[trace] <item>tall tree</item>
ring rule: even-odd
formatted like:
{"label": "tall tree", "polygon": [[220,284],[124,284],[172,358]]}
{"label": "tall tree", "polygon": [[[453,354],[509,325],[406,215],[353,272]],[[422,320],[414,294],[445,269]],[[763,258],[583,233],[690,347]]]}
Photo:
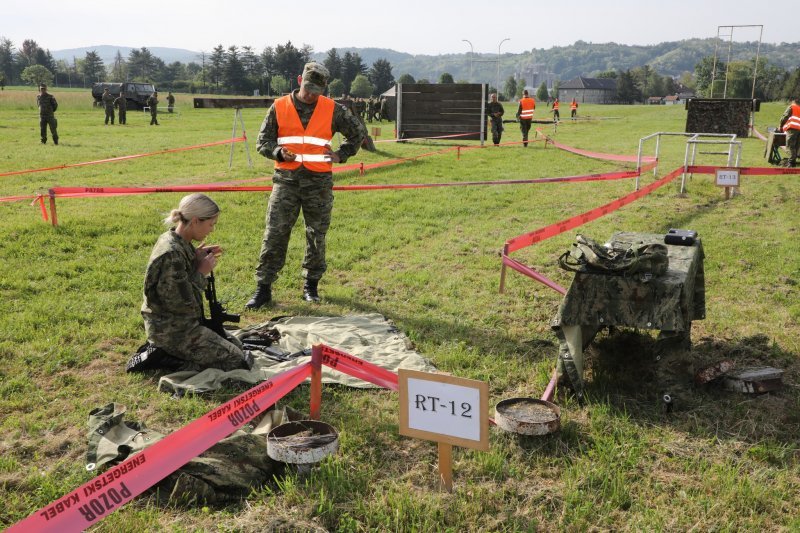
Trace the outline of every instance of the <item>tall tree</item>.
{"label": "tall tree", "polygon": [[325,67],[329,70],[331,79],[340,79],[342,74],[342,60],[338,53],[337,48],[331,48],[326,54],[326,58],[324,62]]}
{"label": "tall tree", "polygon": [[617,79],[617,96],[621,103],[631,104],[634,102],[641,100],[641,93],[636,86],[633,74],[628,70],[620,73]]}
{"label": "tall tree", "polygon": [[539,87],[536,93],[536,98],[540,101],[547,102],[549,95],[546,82],[544,80]]}
{"label": "tall tree", "polygon": [[373,64],[368,74],[368,78],[374,87],[374,94],[380,94],[384,92],[394,85],[395,81],[393,76],[391,63],[385,59],[378,59]]}
{"label": "tall tree", "polygon": [[14,60],[15,48],[12,41],[4,37],[0,37],[0,75],[2,75],[6,81],[6,83],[12,83],[15,78],[16,70]]}
{"label": "tall tree", "polygon": [[711,89],[712,71],[714,73],[713,77],[715,81],[714,93],[716,97],[717,89],[720,89],[719,93],[721,96],[721,86],[719,84],[726,69],[726,64],[721,61],[716,61],[716,69],[714,69],[714,57],[707,56],[703,58],[695,65],[694,72],[695,86],[698,93],[703,96],[710,96],[712,92]]}
{"label": "tall tree", "polygon": [[37,42],[31,39],[27,39],[23,41],[22,45],[17,54],[17,61],[21,68],[24,68],[36,64],[37,53],[40,49],[40,48]]}
{"label": "tall tree", "polygon": [[208,71],[210,80],[210,82],[218,88],[223,77],[223,72],[225,60],[225,50],[221,43],[219,45],[213,48],[210,58],[210,67]]}
{"label": "tall tree", "polygon": [[96,82],[102,81],[105,76],[105,67],[103,62],[99,55],[96,51],[93,50],[86,53],[83,65],[83,72],[87,81]]}
{"label": "tall tree", "polygon": [[290,90],[297,87],[297,76],[302,74],[304,65],[307,61],[307,56],[305,52],[298,49],[289,41],[284,45],[277,45],[275,49],[275,69],[289,84]]}
{"label": "tall tree", "polygon": [[351,85],[351,94],[357,97],[364,98],[368,97],[373,94],[374,87],[370,82],[367,77],[362,74],[358,74],[353,81]]}
{"label": "tall tree", "polygon": [[416,81],[414,77],[410,74],[406,73],[406,74],[401,75],[397,82],[403,84],[412,84],[416,83]]}
{"label": "tall tree", "polygon": [[247,90],[247,85],[245,71],[239,56],[238,46],[232,44],[228,49],[225,55],[225,60],[223,72],[223,82],[228,91],[237,94],[241,94]]}
{"label": "tall tree", "polygon": [[47,68],[42,65],[35,64],[27,67],[21,72],[21,79],[29,83],[34,86],[37,86],[43,83],[47,85],[51,84],[53,80],[53,75]]}
{"label": "tall tree", "polygon": [[118,49],[115,56],[114,61],[111,68],[111,80],[113,81],[122,82],[126,81],[127,71],[127,64],[121,53],[122,52]]}
{"label": "tall tree", "polygon": [[367,68],[363,61],[358,53],[350,52],[349,51],[345,53],[342,64],[342,80],[345,86],[346,93],[350,93],[350,86],[356,75],[367,73]]}
{"label": "tall tree", "polygon": [[450,73],[446,72],[445,72],[440,75],[438,83],[441,84],[451,84],[455,83],[453,77]]}
{"label": "tall tree", "polygon": [[789,76],[784,85],[781,95],[783,98],[787,99],[791,97],[800,97],[800,68],[796,68]]}
{"label": "tall tree", "polygon": [[516,96],[517,90],[517,84],[516,80],[513,76],[509,76],[505,83],[504,88],[504,96],[509,100]]}
{"label": "tall tree", "polygon": [[128,64],[129,72],[134,79],[141,81],[152,81],[155,76],[158,66],[156,59],[146,46],[139,49],[132,49],[128,57]]}

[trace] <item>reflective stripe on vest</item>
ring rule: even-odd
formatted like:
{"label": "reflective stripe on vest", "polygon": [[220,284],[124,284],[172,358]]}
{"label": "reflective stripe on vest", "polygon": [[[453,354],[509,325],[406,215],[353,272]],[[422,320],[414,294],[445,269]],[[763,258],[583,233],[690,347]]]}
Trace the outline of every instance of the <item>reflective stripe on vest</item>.
{"label": "reflective stripe on vest", "polygon": [[335,104],[332,99],[322,96],[318,98],[316,106],[307,126],[304,129],[290,94],[275,101],[276,116],[278,124],[278,144],[296,155],[295,161],[289,162],[275,162],[275,169],[295,170],[301,165],[314,172],[332,172],[331,156],[324,154],[333,136],[332,123]]}
{"label": "reflective stripe on vest", "polygon": [[800,105],[794,104],[791,106],[792,112],[792,116],[788,118],[784,125],[783,130],[785,132],[790,129],[800,130]]}
{"label": "reflective stripe on vest", "polygon": [[554,110],[558,110],[559,108],[559,103],[556,99],[553,104],[553,108]]}
{"label": "reflective stripe on vest", "polygon": [[572,110],[576,110],[578,106],[577,102],[573,101],[570,106],[571,111]]}
{"label": "reflective stripe on vest", "polygon": [[530,120],[533,118],[535,106],[535,100],[529,97],[525,97],[520,100],[520,104],[522,109],[520,113],[520,119]]}

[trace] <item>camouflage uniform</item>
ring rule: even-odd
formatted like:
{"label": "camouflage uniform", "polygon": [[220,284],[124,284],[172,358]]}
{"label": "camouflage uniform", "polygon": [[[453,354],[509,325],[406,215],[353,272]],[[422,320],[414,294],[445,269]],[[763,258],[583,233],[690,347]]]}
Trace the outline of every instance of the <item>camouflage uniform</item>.
{"label": "camouflage uniform", "polygon": [[[247,497],[250,492],[257,489],[284,471],[284,465],[268,457],[265,432],[289,419],[284,411],[268,410],[261,419],[255,419],[166,477],[155,486],[160,500],[165,503],[186,505],[227,503]],[[104,470],[121,463],[164,438],[164,434],[148,429],[144,423],[123,420],[127,409],[124,405],[111,403],[99,408],[93,409],[88,417],[89,443],[87,453],[87,470],[92,472]]]}
{"label": "camouflage uniform", "polygon": [[210,367],[226,370],[243,368],[244,353],[241,348],[201,324],[203,317],[203,293],[208,281],[195,267],[195,248],[172,229],[160,236],[151,254],[147,268],[144,283],[144,300],[141,309],[149,342],[173,356],[186,362],[184,370],[198,370]]}
{"label": "camouflage uniform", "polygon": [[127,98],[122,94],[117,98],[115,99],[113,105],[118,108],[119,121],[118,122],[121,126],[126,124]]}
{"label": "camouflage uniform", "polygon": [[157,93],[155,93],[147,99],[146,103],[150,110],[151,118],[150,125],[159,125],[157,118],[157,108],[158,102]]}
{"label": "camouflage uniform", "polygon": [[[333,201],[333,177],[331,172],[314,172],[301,165],[295,170],[275,169],[273,177],[273,190],[270,196],[266,219],[266,227],[255,277],[259,285],[273,284],[284,264],[291,232],[301,210],[305,219],[306,248],[303,264],[303,277],[307,280],[319,280],[326,270],[325,252],[327,230],[330,224]],[[366,135],[366,129],[360,120],[342,105],[335,105],[331,132],[341,132],[345,139],[336,151],[342,163],[357,153]],[[261,126],[256,146],[259,153],[270,159],[279,160],[281,148],[277,141],[278,135],[278,123],[274,104],[268,112]],[[292,93],[292,99],[303,127],[307,127],[316,106],[303,103],[297,97],[298,89]]]}
{"label": "camouflage uniform", "polygon": [[115,97],[108,92],[104,92],[102,96],[102,102],[104,106],[105,112],[105,124],[108,125],[110,119],[110,121],[113,126],[115,120],[114,105]]}
{"label": "camouflage uniform", "polygon": [[491,129],[493,144],[499,145],[504,128],[503,126],[502,117],[504,113],[504,106],[499,102],[490,102],[486,105],[486,114],[490,117],[491,123]]}
{"label": "camouflage uniform", "polygon": [[57,109],[58,105],[54,96],[46,92],[46,88],[43,94],[37,95],[37,106],[39,109],[41,143],[46,145],[47,139],[47,128],[49,126],[54,144],[58,145],[57,120],[54,115]]}
{"label": "camouflage uniform", "polygon": [[170,92],[167,97],[168,109],[168,113],[173,113],[173,111],[175,99],[174,95]]}
{"label": "camouflage uniform", "polygon": [[[789,159],[787,163],[788,167],[796,167],[798,157],[800,150],[800,129],[790,128],[785,129],[786,141],[786,147],[789,152]],[[786,123],[793,115],[793,106],[789,105],[780,119],[780,126],[782,130]],[[797,100],[792,101],[796,106]]]}

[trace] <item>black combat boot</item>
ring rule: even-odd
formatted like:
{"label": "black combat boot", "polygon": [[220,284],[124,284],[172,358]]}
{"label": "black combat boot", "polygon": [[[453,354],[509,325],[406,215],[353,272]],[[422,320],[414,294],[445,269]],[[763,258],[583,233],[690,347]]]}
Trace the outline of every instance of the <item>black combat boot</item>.
{"label": "black combat boot", "polygon": [[251,298],[244,306],[248,309],[257,309],[272,302],[271,288],[271,284],[259,284],[254,294]]}
{"label": "black combat boot", "polygon": [[312,302],[316,303],[320,302],[320,298],[318,292],[318,286],[319,280],[306,279],[304,283],[303,292],[303,299],[308,302]]}

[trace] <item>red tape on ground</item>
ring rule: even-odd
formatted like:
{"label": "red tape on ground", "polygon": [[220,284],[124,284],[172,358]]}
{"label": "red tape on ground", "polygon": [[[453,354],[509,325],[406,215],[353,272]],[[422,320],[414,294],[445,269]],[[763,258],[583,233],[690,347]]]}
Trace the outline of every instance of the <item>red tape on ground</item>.
{"label": "red tape on ground", "polygon": [[397,374],[364,360],[341,351],[335,349],[323,344],[322,347],[322,363],[334,369],[360,379],[391,390],[398,390],[399,387]]}
{"label": "red tape on ground", "polygon": [[563,233],[601,217],[647,195],[670,182],[683,172],[683,168],[678,168],[663,178],[654,182],[639,190],[604,205],[577,216],[557,222],[534,231],[511,239],[506,242],[502,256],[502,268],[509,267],[548,286],[565,295],[565,289],[536,271],[509,257],[508,254]]}
{"label": "red tape on ground", "polygon": [[9,532],[29,533],[33,531],[83,531],[117,509],[230,434],[283,397],[309,376],[311,372],[310,362],[287,371],[259,384],[125,461],[93,479],[55,502],[43,508],[9,528]]}
{"label": "red tape on ground", "polygon": [[51,167],[13,171],[0,173],[0,177],[4,177],[9,176],[66,169],[98,164],[116,162],[139,158],[191,150],[244,141],[246,136],[226,140],[207,143],[203,144],[164,150],[150,153],[136,154],[86,162],[82,162],[71,164],[67,164]]}

